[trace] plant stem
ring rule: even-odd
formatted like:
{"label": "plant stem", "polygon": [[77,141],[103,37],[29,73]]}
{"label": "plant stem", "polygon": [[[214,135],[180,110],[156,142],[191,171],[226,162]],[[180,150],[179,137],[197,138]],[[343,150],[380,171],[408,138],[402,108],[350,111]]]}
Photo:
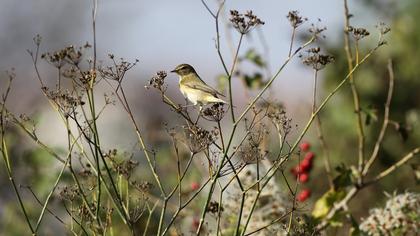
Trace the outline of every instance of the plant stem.
{"label": "plant stem", "polygon": [[[362,117],[361,115],[360,100],[353,73],[352,73],[349,79],[349,81],[352,93],[354,106],[354,110],[356,117],[357,126],[358,144],[358,171],[361,173],[363,169],[364,161],[364,154],[365,138]],[[345,29],[344,40],[344,46],[347,58],[348,70],[352,71],[354,66],[353,63],[353,58],[351,50],[350,40],[350,36],[347,30],[349,29],[350,23],[350,15],[348,7],[347,0],[344,0]],[[359,56],[358,47],[356,47],[356,65],[360,64],[359,63]],[[362,182],[362,179],[359,179],[359,183]],[[357,46],[357,40],[356,43]]]}
{"label": "plant stem", "polygon": [[[319,141],[320,141],[323,151],[324,161],[324,165],[326,172],[329,184],[331,189],[334,189],[334,185],[332,176],[331,171],[331,167],[329,155],[328,147],[323,134],[321,120],[320,115],[319,113],[316,117],[317,124],[316,128]],[[312,111],[312,115],[316,110],[317,105],[316,104],[317,89],[318,71],[316,68],[314,71],[313,97]]]}

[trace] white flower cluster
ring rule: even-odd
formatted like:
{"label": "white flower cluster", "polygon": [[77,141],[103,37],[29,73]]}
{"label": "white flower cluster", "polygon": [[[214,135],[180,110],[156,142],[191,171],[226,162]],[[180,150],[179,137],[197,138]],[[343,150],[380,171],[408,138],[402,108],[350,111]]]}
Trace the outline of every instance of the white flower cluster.
{"label": "white flower cluster", "polygon": [[[286,231],[284,225],[284,220],[288,220],[287,216],[270,225],[272,222],[286,214],[286,207],[291,205],[287,199],[287,195],[279,190],[279,186],[273,177],[267,184],[261,192],[259,196],[254,210],[246,230],[247,233],[254,232],[268,225],[270,226],[253,234],[261,236],[268,235],[286,235]],[[225,207],[226,215],[237,216],[240,208],[242,195],[239,187],[236,182],[233,187],[227,190],[224,208]],[[257,179],[257,165],[249,165],[239,174],[242,184],[245,189],[256,183]],[[244,225],[250,213],[258,193],[257,186],[255,186],[246,193],[241,224]],[[259,167],[261,177],[268,170],[271,164],[266,160],[262,160]]]}
{"label": "white flower cluster", "polygon": [[420,235],[420,194],[407,192],[403,194],[389,196],[391,198],[386,202],[386,206],[383,208],[376,208],[371,210],[368,218],[362,220],[362,222],[359,227],[361,231],[369,235],[375,236],[390,235]]}

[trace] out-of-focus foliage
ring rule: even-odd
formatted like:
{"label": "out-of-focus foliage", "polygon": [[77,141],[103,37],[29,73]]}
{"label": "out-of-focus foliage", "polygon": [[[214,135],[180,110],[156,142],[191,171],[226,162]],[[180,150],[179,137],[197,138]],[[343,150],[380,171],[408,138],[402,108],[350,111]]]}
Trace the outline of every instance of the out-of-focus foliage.
{"label": "out-of-focus foliage", "polygon": [[[395,81],[394,97],[392,99],[390,117],[391,123],[384,140],[384,147],[380,152],[377,167],[387,167],[393,164],[401,155],[420,142],[420,66],[419,48],[420,40],[420,25],[415,22],[420,10],[420,2],[414,1],[393,3],[399,6],[393,8],[393,14],[389,14],[386,20],[390,22],[391,33],[388,39],[388,45],[376,54],[374,59],[370,60],[355,73],[355,82],[358,90],[361,103],[362,117],[364,121],[366,141],[365,154],[369,157],[383,120],[384,106],[388,89],[388,73],[386,63],[390,57],[394,63]],[[335,144],[331,146],[332,159],[336,166],[341,163],[357,163],[357,157],[354,152],[344,151],[357,146],[357,129],[355,129],[356,119],[351,92],[348,84],[348,89],[342,90],[332,102],[334,108],[323,111],[322,117],[327,139]],[[324,86],[326,91],[332,90],[348,71],[347,63],[342,43],[343,39],[339,39],[339,45],[324,45],[336,58],[335,66],[327,68]],[[402,190],[409,186],[413,186],[413,179],[408,165],[396,173],[396,178],[388,178],[382,182],[383,187],[399,186],[397,188]],[[354,25],[354,27],[366,27],[372,29],[370,39],[359,42],[360,49],[367,48],[375,40],[374,25]],[[384,2],[377,1],[376,5],[370,1],[368,9],[375,13],[375,9],[382,9]]]}

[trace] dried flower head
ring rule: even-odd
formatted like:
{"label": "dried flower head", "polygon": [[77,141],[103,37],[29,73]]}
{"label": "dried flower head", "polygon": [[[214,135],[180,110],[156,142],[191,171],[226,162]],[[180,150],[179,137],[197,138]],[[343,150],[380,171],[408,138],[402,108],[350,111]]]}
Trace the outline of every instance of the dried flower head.
{"label": "dried flower head", "polygon": [[131,181],[131,185],[135,187],[136,189],[142,193],[149,193],[149,191],[153,188],[153,184],[149,183],[151,182],[146,181],[139,183],[136,181]]}
{"label": "dried flower head", "polygon": [[264,139],[264,137],[268,135],[269,133],[265,125],[266,124],[260,124],[262,125],[258,127],[258,129],[251,130],[249,134],[245,145],[240,146],[238,153],[242,161],[247,164],[252,164],[258,162],[262,160],[267,156],[268,152],[267,150],[262,150],[262,143]]}
{"label": "dried flower head", "polygon": [[381,35],[384,35],[391,31],[391,28],[383,22],[382,22],[377,25],[376,26],[376,27],[380,32]]}
{"label": "dried flower head", "polygon": [[247,164],[253,164],[262,159],[264,157],[261,155],[261,151],[260,148],[246,144],[248,145],[242,145],[239,150],[238,153],[242,161]]}
{"label": "dried flower head", "polygon": [[57,106],[60,111],[66,116],[74,115],[76,107],[80,105],[84,105],[85,104],[82,100],[82,96],[77,96],[71,93],[70,91],[66,90],[55,90],[51,91],[46,87],[42,88],[47,95],[49,99],[53,101]]}
{"label": "dried flower head", "polygon": [[223,105],[224,104],[218,103],[214,104],[212,106],[205,109],[204,108],[203,114],[204,118],[208,120],[218,122],[222,120],[224,116],[225,112]]}
{"label": "dried flower head", "polygon": [[96,80],[96,70],[90,69],[92,70],[82,71],[80,70],[76,67],[70,67],[66,69],[65,69],[62,74],[66,77],[74,79],[78,78],[78,80],[81,84],[87,88],[91,86]]}
{"label": "dried flower head", "polygon": [[248,33],[249,31],[259,25],[263,25],[266,23],[261,20],[255,15],[254,15],[252,11],[248,11],[244,14],[240,14],[237,10],[231,10],[230,13],[231,16],[229,20],[233,25],[233,26],[239,33],[244,34]]}
{"label": "dried flower head", "polygon": [[219,207],[221,212],[224,210],[222,206],[216,201],[211,201],[208,206],[206,210],[211,213],[215,214],[219,212]]}
{"label": "dried flower head", "polygon": [[275,126],[279,132],[280,132],[284,135],[285,135],[289,134],[292,128],[292,119],[287,117],[286,112],[281,104],[277,105],[274,106],[272,104],[267,114],[267,116]]}
{"label": "dried flower head", "polygon": [[58,194],[59,194],[59,198],[63,200],[72,202],[73,201],[79,198],[80,194],[80,193],[77,186],[76,185],[74,186],[64,186]]}
{"label": "dried flower head", "polygon": [[137,58],[134,62],[129,62],[124,59],[125,58],[120,58],[119,63],[116,59],[115,61],[115,56],[112,54],[108,54],[108,57],[112,60],[113,64],[112,66],[100,66],[98,70],[101,76],[106,79],[118,81],[121,82],[124,77],[127,71],[131,69],[135,66],[136,66],[139,61]]}
{"label": "dried flower head", "polygon": [[33,41],[35,44],[35,45],[39,46],[41,44],[42,38],[38,33],[33,39]]}
{"label": "dried flower head", "polygon": [[[88,206],[87,206],[84,204],[79,205],[75,213],[81,218],[88,222],[93,223],[94,221],[94,219],[90,213],[90,212],[91,212],[95,212],[96,208],[96,204],[93,202]],[[100,230],[100,227],[93,227],[94,229],[99,230]],[[89,206],[89,209],[88,208]]]}
{"label": "dried flower head", "polygon": [[302,61],[305,65],[310,66],[315,70],[319,70],[323,69],[326,65],[331,63],[334,62],[334,57],[330,55],[325,55],[320,53],[320,49],[321,48],[317,47],[315,48],[311,48],[307,50],[307,54],[304,58],[301,54],[300,57],[303,57]]}
{"label": "dried flower head", "polygon": [[115,163],[115,165],[114,167],[116,171],[119,175],[123,175],[126,179],[130,179],[131,176],[134,170],[139,164],[139,162],[130,158],[131,159],[121,161],[120,163]]}
{"label": "dried flower head", "polygon": [[355,40],[360,40],[370,35],[369,31],[368,31],[364,28],[357,28],[350,26],[346,29],[347,34],[348,33],[351,33]]}
{"label": "dried flower head", "polygon": [[303,17],[299,15],[299,12],[295,10],[296,11],[290,11],[287,16],[288,19],[290,23],[293,28],[297,28],[298,27],[306,21],[307,21],[307,18],[303,18]]}
{"label": "dried flower head", "polygon": [[167,72],[165,71],[158,71],[155,76],[152,77],[149,81],[149,85],[145,86],[148,90],[151,86],[152,87],[159,90],[162,93],[166,91],[165,80],[165,79],[167,76]]}
{"label": "dried flower head", "polygon": [[[312,36],[313,37],[316,39],[318,39],[320,37],[325,38],[325,35],[321,34],[326,30],[328,29],[325,27],[320,27],[316,25],[313,23],[312,22],[311,26],[308,31],[309,31],[309,32]],[[319,20],[318,18],[318,22],[321,22],[320,18]]]}
{"label": "dried flower head", "polygon": [[45,59],[47,62],[54,66],[58,68],[62,68],[66,63],[77,66],[80,62],[82,58],[83,54],[83,50],[90,47],[90,44],[86,44],[82,47],[80,47],[76,48],[72,45],[69,46],[59,50],[52,52],[48,52],[41,55],[41,58]]}
{"label": "dried flower head", "polygon": [[191,125],[193,126],[184,126],[184,131],[188,148],[189,148],[192,153],[198,153],[204,150],[207,150],[210,144],[214,141],[217,136],[216,130],[208,131],[196,125]]}

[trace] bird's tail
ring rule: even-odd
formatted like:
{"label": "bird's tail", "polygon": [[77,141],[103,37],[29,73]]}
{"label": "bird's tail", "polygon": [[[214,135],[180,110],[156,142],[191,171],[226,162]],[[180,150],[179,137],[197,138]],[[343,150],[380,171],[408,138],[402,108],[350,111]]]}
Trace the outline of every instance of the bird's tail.
{"label": "bird's tail", "polygon": [[216,103],[220,103],[227,104],[229,103],[221,99],[216,97],[212,97],[209,102]]}

